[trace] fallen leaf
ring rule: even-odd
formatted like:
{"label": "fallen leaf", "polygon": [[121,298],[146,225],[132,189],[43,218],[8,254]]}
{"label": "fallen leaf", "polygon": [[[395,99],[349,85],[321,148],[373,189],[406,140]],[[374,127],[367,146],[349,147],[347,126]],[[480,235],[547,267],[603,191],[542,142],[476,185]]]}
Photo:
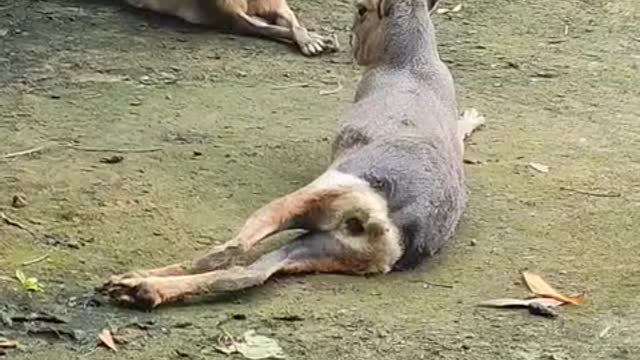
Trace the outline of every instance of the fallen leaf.
{"label": "fallen leaf", "polygon": [[243,334],[243,337],[241,341],[237,341],[230,337],[225,338],[225,343],[219,343],[215,348],[222,353],[229,355],[237,352],[247,359],[253,360],[270,359],[284,359],[285,355],[282,349],[276,341],[268,337],[256,334],[254,330],[249,330]]}
{"label": "fallen leaf", "polygon": [[584,294],[581,294],[568,296],[561,294],[554,289],[549,285],[538,275],[533,273],[527,272],[523,272],[523,276],[525,281],[531,292],[538,296],[542,297],[551,298],[561,301],[565,303],[570,303],[576,305],[584,301]]}
{"label": "fallen leaf", "polygon": [[0,337],[0,349],[3,349],[14,348],[18,347],[18,342],[13,340],[10,340],[6,338],[2,337]]}
{"label": "fallen leaf", "polygon": [[227,345],[219,344],[215,346],[215,349],[220,352],[226,355],[230,355],[238,351],[233,343],[229,345]]}
{"label": "fallen leaf", "polygon": [[245,358],[253,360],[266,359],[284,359],[285,355],[282,349],[275,340],[265,336],[255,334],[255,330],[249,330],[243,334],[244,342],[235,344],[237,351],[242,354]]}
{"label": "fallen leaf", "polygon": [[549,171],[549,167],[545,165],[537,163],[532,162],[528,164],[530,165],[529,166],[535,170],[542,173],[548,173]]}
{"label": "fallen leaf", "polygon": [[103,344],[107,347],[115,352],[117,352],[117,348],[116,347],[111,333],[110,330],[109,330],[105,328],[99,333],[98,337],[102,344]]}
{"label": "fallen leaf", "polygon": [[452,13],[456,13],[461,11],[463,7],[463,4],[461,3],[457,5],[453,8],[451,10]]}
{"label": "fallen leaf", "polygon": [[548,298],[519,299],[512,298],[496,299],[485,301],[479,304],[479,306],[488,307],[528,307],[535,303],[545,306],[551,307],[555,307],[563,304],[565,301],[560,301],[552,298]]}

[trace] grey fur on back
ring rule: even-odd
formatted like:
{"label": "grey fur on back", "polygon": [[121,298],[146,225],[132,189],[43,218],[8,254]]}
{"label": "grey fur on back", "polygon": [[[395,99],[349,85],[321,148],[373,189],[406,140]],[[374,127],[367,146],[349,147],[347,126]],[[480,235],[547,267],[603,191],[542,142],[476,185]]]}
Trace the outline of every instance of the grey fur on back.
{"label": "grey fur on back", "polygon": [[427,257],[437,252],[452,236],[463,212],[466,200],[462,162],[457,131],[458,112],[453,79],[447,67],[440,59],[437,51],[434,27],[429,17],[426,0],[385,0],[387,13],[381,20],[384,35],[383,48],[378,61],[366,70],[356,92],[355,102],[343,119],[333,145],[333,169],[363,178],[384,195],[388,203],[391,219],[401,231],[404,253],[393,269],[398,270],[416,267]]}

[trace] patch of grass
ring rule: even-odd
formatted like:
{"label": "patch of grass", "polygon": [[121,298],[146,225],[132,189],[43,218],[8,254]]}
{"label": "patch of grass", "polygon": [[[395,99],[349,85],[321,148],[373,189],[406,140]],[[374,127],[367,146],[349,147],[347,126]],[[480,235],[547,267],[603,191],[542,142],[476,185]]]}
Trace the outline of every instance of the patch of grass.
{"label": "patch of grass", "polygon": [[27,277],[19,268],[16,272],[16,277],[21,286],[24,291],[31,292],[44,292],[44,287],[40,283],[38,279],[33,277]]}

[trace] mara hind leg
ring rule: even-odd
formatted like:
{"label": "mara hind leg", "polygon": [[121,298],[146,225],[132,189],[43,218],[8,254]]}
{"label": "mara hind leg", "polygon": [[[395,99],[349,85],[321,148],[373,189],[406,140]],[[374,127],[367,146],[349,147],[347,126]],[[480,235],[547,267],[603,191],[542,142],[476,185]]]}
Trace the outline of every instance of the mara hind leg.
{"label": "mara hind leg", "polygon": [[146,309],[192,297],[240,290],[261,285],[276,274],[324,273],[365,274],[382,273],[393,264],[380,264],[381,259],[388,258],[376,253],[367,253],[355,251],[327,232],[313,232],[304,235],[277,250],[266,254],[247,267],[234,267],[229,269],[206,272],[198,274],[155,277],[119,279],[106,284],[101,291],[122,304]]}
{"label": "mara hind leg", "polygon": [[[316,56],[328,51],[335,51],[338,47],[337,40],[333,38],[325,38],[314,34],[310,34],[301,26],[284,0],[147,0],[124,0],[131,6],[177,17],[194,24],[214,26],[224,26],[215,22],[219,21],[231,24],[232,31],[241,34],[272,39],[296,44],[304,55],[311,56]],[[273,23],[267,20],[275,14],[278,20]]]}
{"label": "mara hind leg", "polygon": [[339,44],[336,36],[329,37],[321,36],[315,33],[310,32],[304,27],[300,23],[297,17],[285,1],[283,0],[276,11],[276,24],[291,29],[294,37],[294,40],[300,49],[305,54],[315,54],[328,51],[332,52],[339,50]]}
{"label": "mara hind leg", "polygon": [[[249,1],[247,11],[237,11],[232,14],[233,29],[238,32],[249,35],[257,36],[294,43],[305,56],[316,56],[328,51],[336,51],[338,46],[336,39],[322,37],[316,34],[311,34],[304,28],[300,25],[295,15],[284,0],[279,1],[273,1],[263,4],[257,1]],[[271,22],[266,19],[275,16],[275,21]],[[266,8],[265,4],[270,4]]]}
{"label": "mara hind leg", "polygon": [[213,10],[204,6],[202,0],[125,0],[126,3],[136,8],[155,12],[161,14],[173,16],[180,18],[190,23],[200,25],[213,25],[214,17],[206,10]]}
{"label": "mara hind leg", "polygon": [[190,275],[212,271],[227,265],[229,258],[248,251],[258,244],[266,240],[272,235],[281,231],[294,228],[312,230],[319,230],[323,226],[322,222],[332,221],[332,205],[335,200],[346,192],[350,186],[357,184],[357,180],[332,172],[327,172],[312,183],[298,190],[269,202],[249,216],[240,230],[234,238],[202,255],[196,257],[192,260],[178,263],[154,269],[132,271],[121,275],[112,276],[107,283],[130,278],[160,277]]}
{"label": "mara hind leg", "polygon": [[479,114],[476,109],[471,108],[464,111],[458,121],[458,139],[460,146],[461,154],[464,154],[465,147],[464,143],[472,134],[475,131],[481,127],[485,124],[485,118]]}

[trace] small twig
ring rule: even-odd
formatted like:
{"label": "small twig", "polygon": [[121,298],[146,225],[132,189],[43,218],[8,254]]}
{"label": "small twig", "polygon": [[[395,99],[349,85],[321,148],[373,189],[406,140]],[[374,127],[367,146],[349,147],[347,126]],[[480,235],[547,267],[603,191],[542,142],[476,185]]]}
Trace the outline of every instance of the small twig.
{"label": "small twig", "polygon": [[433,283],[425,281],[423,281],[423,283],[430,286],[446,288],[453,289],[454,287],[453,285],[447,284]]}
{"label": "small twig", "polygon": [[26,261],[21,264],[23,266],[28,266],[41,262],[45,260],[49,257],[49,254],[45,254],[45,255],[39,257],[31,260]]}
{"label": "small twig", "polygon": [[76,150],[80,151],[93,152],[105,152],[128,153],[139,153],[156,152],[162,150],[162,147],[144,148],[139,149],[119,148],[108,148],[88,147],[73,145],[67,145],[67,147]]}
{"label": "small twig", "polygon": [[41,147],[37,147],[17,152],[7,154],[3,155],[3,158],[6,159],[13,158],[21,156],[33,154],[42,151],[44,148],[44,146],[39,146]]}
{"label": "small twig", "polygon": [[[125,148],[110,148],[88,147],[70,144],[57,144],[60,146],[72,149],[79,151],[92,152],[104,152],[127,153],[144,153],[161,151],[163,149],[160,147],[144,148],[137,149]],[[40,152],[51,146],[40,146],[29,149],[17,152],[6,154],[1,157],[7,159],[28,155]]]}
{"label": "small twig", "polygon": [[564,187],[560,187],[560,190],[568,191],[580,194],[598,197],[607,197],[611,198],[620,197],[623,195],[621,193],[613,192],[604,193],[602,192],[595,192],[584,190],[575,189],[562,186]]}
{"label": "small twig", "polygon": [[331,90],[321,90],[319,93],[320,96],[335,94],[340,92],[343,88],[342,82],[338,81],[338,84],[336,88]]}
{"label": "small twig", "polygon": [[448,288],[451,289],[455,287],[452,285],[439,283],[435,283],[422,280],[416,280],[411,282],[421,283],[425,285],[436,287]]}
{"label": "small twig", "polygon": [[272,87],[273,90],[282,90],[286,89],[299,87],[304,88],[309,87],[309,84],[307,83],[293,83],[291,84],[275,86]]}
{"label": "small twig", "polygon": [[599,334],[599,338],[604,338],[609,333],[613,326],[609,325],[608,324]]}
{"label": "small twig", "polygon": [[6,216],[6,214],[2,212],[0,212],[0,219],[1,219],[8,225],[16,227],[27,232],[37,239],[37,234],[25,225],[18,221],[10,218]]}

